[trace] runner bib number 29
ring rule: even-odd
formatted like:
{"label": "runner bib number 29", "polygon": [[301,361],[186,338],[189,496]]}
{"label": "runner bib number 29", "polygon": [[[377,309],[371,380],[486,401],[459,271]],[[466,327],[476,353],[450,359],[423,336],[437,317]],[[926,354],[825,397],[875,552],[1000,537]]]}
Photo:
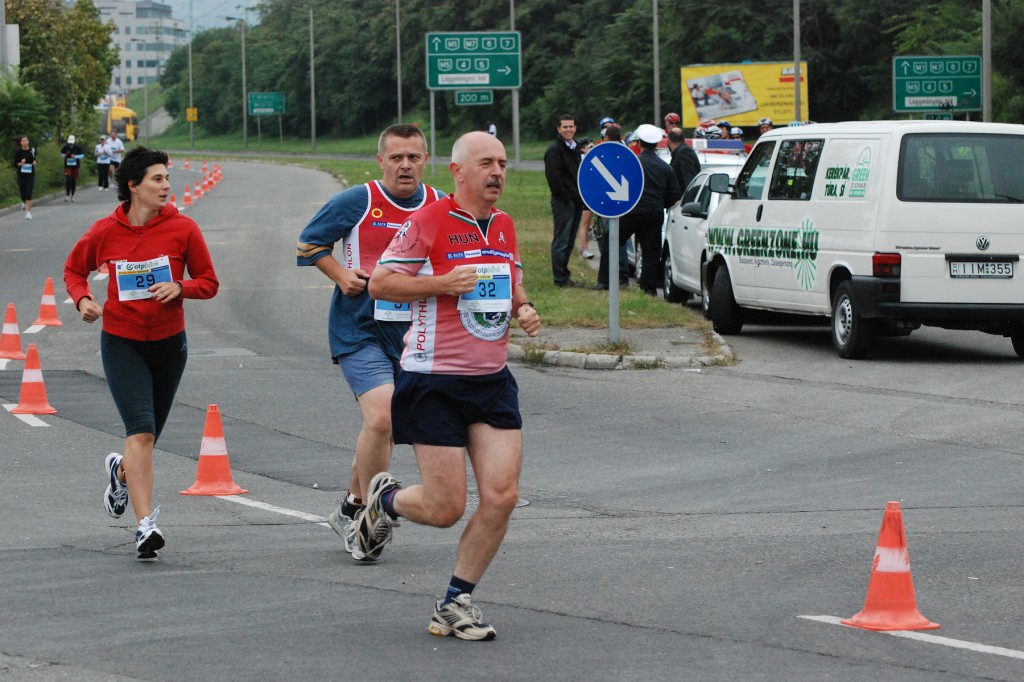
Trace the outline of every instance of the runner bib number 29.
{"label": "runner bib number 29", "polygon": [[172,281],[169,259],[166,255],[154,259],[140,262],[126,261],[116,261],[116,275],[119,300],[123,301],[147,299],[152,297],[152,293],[147,289],[157,283]]}

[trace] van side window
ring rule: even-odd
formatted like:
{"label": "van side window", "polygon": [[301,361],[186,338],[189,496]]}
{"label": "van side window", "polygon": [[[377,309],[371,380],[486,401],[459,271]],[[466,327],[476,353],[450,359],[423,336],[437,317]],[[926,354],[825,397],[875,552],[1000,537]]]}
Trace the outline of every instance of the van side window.
{"label": "van side window", "polygon": [[1012,135],[979,135],[942,133],[938,134],[908,134],[902,140],[897,186],[897,198],[902,201],[925,202],[1024,203],[1024,136]]}
{"label": "van side window", "polygon": [[795,139],[782,141],[773,171],[768,198],[790,200],[810,200],[816,170],[823,146],[823,139]]}
{"label": "van side window", "polygon": [[735,199],[761,199],[763,195],[763,190],[768,177],[771,158],[775,147],[775,141],[767,141],[759,144],[755,147],[739,174],[735,186]]}

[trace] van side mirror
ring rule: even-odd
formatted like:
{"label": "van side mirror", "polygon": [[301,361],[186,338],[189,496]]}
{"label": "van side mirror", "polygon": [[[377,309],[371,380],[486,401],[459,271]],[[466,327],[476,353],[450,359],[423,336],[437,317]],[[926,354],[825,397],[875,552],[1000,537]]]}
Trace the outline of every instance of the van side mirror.
{"label": "van side mirror", "polygon": [[699,218],[703,219],[707,218],[707,214],[703,212],[700,202],[693,201],[695,202],[689,202],[681,206],[681,212],[683,216]]}
{"label": "van side mirror", "polygon": [[724,173],[717,173],[710,176],[708,186],[711,191],[716,193],[729,194],[731,190],[729,176]]}

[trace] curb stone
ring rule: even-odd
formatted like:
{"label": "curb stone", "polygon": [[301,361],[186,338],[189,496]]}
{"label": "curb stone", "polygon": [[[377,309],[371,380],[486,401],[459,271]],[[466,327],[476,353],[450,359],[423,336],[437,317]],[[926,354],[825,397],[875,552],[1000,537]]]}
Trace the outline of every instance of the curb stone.
{"label": "curb stone", "polygon": [[[733,357],[730,346],[726,344],[719,334],[712,332],[712,336],[718,344],[720,353],[713,355],[685,355],[673,356],[651,355],[622,355],[553,350],[535,350],[528,352],[526,347],[515,342],[510,343],[508,357],[509,361],[530,365],[556,366],[591,370],[608,370],[627,369],[631,370],[696,368],[711,367],[730,362]],[[531,356],[539,359],[531,361]]]}

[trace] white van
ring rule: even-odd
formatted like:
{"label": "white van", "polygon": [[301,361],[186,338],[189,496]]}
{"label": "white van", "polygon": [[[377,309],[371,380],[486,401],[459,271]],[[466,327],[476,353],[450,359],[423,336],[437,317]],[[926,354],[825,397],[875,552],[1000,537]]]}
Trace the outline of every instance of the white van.
{"label": "white van", "polygon": [[745,308],[831,317],[833,345],[841,358],[865,358],[878,336],[906,335],[923,324],[952,329],[978,330],[1009,337],[1018,356],[1024,357],[1024,274],[1019,267],[1024,248],[1024,125],[953,121],[878,121],[819,124],[779,129],[762,136],[731,188],[725,175],[714,177],[711,189],[728,193],[709,220],[704,276],[711,289],[709,311],[716,332],[737,335],[743,326]]}

